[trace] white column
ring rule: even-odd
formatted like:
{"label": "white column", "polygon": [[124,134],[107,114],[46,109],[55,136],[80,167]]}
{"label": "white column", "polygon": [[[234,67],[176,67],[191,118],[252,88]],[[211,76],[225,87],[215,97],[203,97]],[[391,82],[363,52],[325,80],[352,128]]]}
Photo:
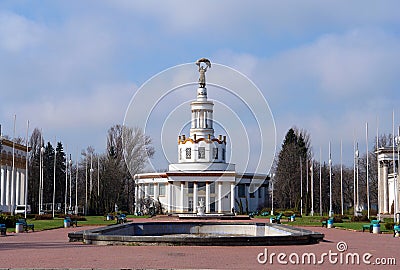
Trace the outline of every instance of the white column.
{"label": "white column", "polygon": [[385,213],[389,213],[389,204],[388,187],[388,166],[387,162],[384,162],[383,167],[383,204],[383,212]]}
{"label": "white column", "polygon": [[210,186],[209,182],[206,182],[206,196],[205,200],[207,201],[205,201],[206,211],[205,209],[206,213],[209,213],[210,211]]}
{"label": "white column", "polygon": [[193,110],[192,112],[191,127],[191,128],[195,128],[195,119],[196,121],[195,117],[195,113]]}
{"label": "white column", "polygon": [[261,187],[259,187],[254,193],[255,204],[255,208],[252,210],[257,210],[259,203],[259,194]]}
{"label": "white column", "polygon": [[20,169],[18,168],[16,168],[15,179],[16,177],[15,182],[15,187],[16,185],[15,194],[15,201],[14,205],[15,205],[19,204],[20,196],[21,187],[20,182],[21,178],[20,180]]}
{"label": "white column", "polygon": [[138,202],[139,200],[138,195],[139,197],[138,190],[138,184],[135,184],[135,212],[138,212],[139,211],[138,206]]}
{"label": "white column", "polygon": [[183,181],[181,181],[180,186],[180,198],[181,212],[184,212],[185,207],[184,206],[184,185],[185,185]]}
{"label": "white column", "polygon": [[218,213],[222,213],[222,182],[218,182],[218,199],[217,197],[218,201]]}
{"label": "white column", "polygon": [[246,202],[244,202],[243,206],[245,212],[247,208],[248,210],[249,209],[250,212],[250,206],[251,204],[250,199],[251,201],[250,197],[249,188],[251,186],[246,184],[245,187],[245,195],[247,199],[247,207],[246,206]]}
{"label": "white column", "polygon": [[171,213],[172,211],[172,183],[170,182],[168,182],[167,187],[167,201],[168,205],[167,208],[168,213]]}
{"label": "white column", "polygon": [[154,198],[157,202],[159,198],[159,185],[158,183],[154,183]]}
{"label": "white column", "polygon": [[235,184],[233,183],[231,183],[230,192],[230,196],[231,200],[230,205],[231,203],[231,212],[235,207]]}
{"label": "white column", "polygon": [[6,204],[5,201],[6,182],[7,173],[6,168],[6,166],[1,166],[0,190],[0,205],[4,205]]}
{"label": "white column", "polygon": [[19,203],[20,205],[24,205],[25,203],[25,189],[26,191],[25,186],[25,173],[21,168],[20,177],[20,198]]}
{"label": "white column", "polygon": [[15,196],[16,178],[16,170],[14,167],[14,171],[12,168],[11,171],[12,171],[11,176],[10,194],[10,205],[9,210],[12,211],[13,211],[12,207],[15,206]]}
{"label": "white column", "polygon": [[193,185],[193,210],[196,214],[197,213],[198,199],[198,186],[197,182],[194,182]]}
{"label": "white column", "polygon": [[11,203],[11,196],[10,198],[11,191],[10,193],[11,185],[11,167],[7,166],[6,167],[6,175],[7,177],[5,183],[5,195],[6,202],[5,200],[5,205],[9,206]]}

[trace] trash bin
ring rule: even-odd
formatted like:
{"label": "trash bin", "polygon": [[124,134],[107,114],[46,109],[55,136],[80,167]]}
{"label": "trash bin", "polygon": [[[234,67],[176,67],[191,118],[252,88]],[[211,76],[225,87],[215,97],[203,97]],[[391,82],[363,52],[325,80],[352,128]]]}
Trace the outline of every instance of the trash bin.
{"label": "trash bin", "polygon": [[70,219],[66,219],[68,218],[64,219],[64,228],[66,228],[70,227]]}
{"label": "trash bin", "polygon": [[373,233],[376,234],[380,234],[380,225],[378,222],[377,224],[373,224]]}
{"label": "trash bin", "polygon": [[333,219],[328,219],[327,222],[327,228],[333,228]]}
{"label": "trash bin", "polygon": [[271,217],[270,219],[270,223],[275,223],[275,219]]}
{"label": "trash bin", "polygon": [[293,222],[295,221],[295,215],[293,215],[290,217],[290,221]]}
{"label": "trash bin", "polygon": [[1,235],[4,235],[5,237],[6,233],[7,228],[6,228],[5,224],[0,224],[0,227]]}
{"label": "trash bin", "polygon": [[16,223],[16,227],[15,231],[16,233],[20,233],[23,232],[23,224],[21,223]]}

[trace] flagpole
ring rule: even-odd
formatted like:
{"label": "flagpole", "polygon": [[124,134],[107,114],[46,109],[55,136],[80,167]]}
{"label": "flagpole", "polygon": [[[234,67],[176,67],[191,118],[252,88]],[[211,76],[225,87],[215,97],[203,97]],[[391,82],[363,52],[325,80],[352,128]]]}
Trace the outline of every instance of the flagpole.
{"label": "flagpole", "polygon": [[329,217],[331,217],[333,216],[332,201],[332,167],[331,150],[331,142],[329,142],[329,173],[330,189],[330,204]]}
{"label": "flagpole", "polygon": [[395,139],[394,122],[395,113],[393,108],[392,121],[392,142],[393,160],[393,165],[394,183],[394,223],[397,223],[397,219],[396,214],[398,212],[397,209],[397,203],[398,205],[397,198],[397,181],[395,161]]}
{"label": "flagpole", "polygon": [[16,115],[14,115],[14,124],[13,133],[12,156],[12,169],[11,188],[12,192],[11,197],[11,201],[10,205],[11,207],[10,212],[11,210],[11,215],[14,215],[15,202],[15,187],[14,189],[15,181],[15,142],[16,124]]}
{"label": "flagpole", "polygon": [[322,208],[322,164],[321,166],[322,162],[322,150],[320,146],[320,159],[319,166],[320,164],[319,169],[319,183],[320,181],[319,190],[320,188],[319,192],[320,206],[320,215],[321,217],[323,213]]}
{"label": "flagpole", "polygon": [[340,182],[341,198],[341,214],[344,215],[344,208],[343,191],[343,162],[342,145],[342,140],[341,138],[340,153],[340,160],[341,164],[340,171],[341,169],[340,176]]}
{"label": "flagpole", "polygon": [[56,186],[55,188],[56,182],[56,156],[57,152],[56,147],[57,143],[56,138],[55,136],[55,140],[54,157],[54,165],[53,182],[53,192],[52,209],[52,213],[53,219],[55,216],[55,198]]}
{"label": "flagpole", "polygon": [[302,184],[303,181],[302,176],[302,160],[300,155],[300,198],[301,196],[300,213],[302,217],[303,215],[303,199]]}
{"label": "flagpole", "polygon": [[369,185],[369,158],[368,141],[368,122],[366,122],[366,149],[367,155],[366,160],[367,164],[366,173],[366,178],[367,196],[367,202],[368,220],[370,217],[370,202]]}

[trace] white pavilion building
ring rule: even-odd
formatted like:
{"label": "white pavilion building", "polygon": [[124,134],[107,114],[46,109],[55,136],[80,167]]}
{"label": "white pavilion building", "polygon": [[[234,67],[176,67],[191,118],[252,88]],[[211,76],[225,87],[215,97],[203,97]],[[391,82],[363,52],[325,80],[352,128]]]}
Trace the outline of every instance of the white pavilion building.
{"label": "white pavilion building", "polygon": [[400,212],[400,198],[399,193],[400,189],[399,180],[399,171],[398,154],[397,150],[393,153],[393,147],[381,147],[376,151],[378,158],[378,212],[381,214],[391,214]]}
{"label": "white pavilion building", "polygon": [[20,144],[14,143],[14,147],[12,141],[0,137],[0,167],[1,171],[0,186],[0,212],[13,212],[16,205],[25,205],[25,191],[26,163],[27,151],[26,147]]}
{"label": "white pavilion building", "polygon": [[[240,205],[243,210],[253,211],[265,206],[269,200],[268,183],[268,175],[245,173],[236,173],[234,164],[226,163],[226,136],[214,137],[213,118],[213,102],[207,99],[207,91],[204,74],[207,68],[203,69],[203,75],[201,71],[202,68],[198,62],[200,73],[200,83],[197,92],[197,98],[191,104],[191,125],[189,137],[181,134],[178,138],[178,163],[170,164],[168,171],[161,173],[150,173],[136,174],[134,178],[136,185],[135,192],[136,212],[140,211],[139,201],[144,198],[150,198],[160,202],[165,210],[169,213],[196,213],[199,202],[203,201],[205,208],[205,213],[231,213],[239,210]],[[249,193],[250,182],[261,186],[255,192]]]}

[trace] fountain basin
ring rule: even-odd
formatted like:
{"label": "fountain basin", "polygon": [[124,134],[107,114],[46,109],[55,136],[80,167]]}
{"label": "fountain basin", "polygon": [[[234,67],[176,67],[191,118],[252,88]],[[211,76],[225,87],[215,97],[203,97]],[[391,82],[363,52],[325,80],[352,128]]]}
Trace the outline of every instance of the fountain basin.
{"label": "fountain basin", "polygon": [[291,227],[279,224],[263,223],[211,222],[144,222],[140,223],[130,223],[110,226],[72,233],[68,234],[70,241],[82,241],[87,244],[106,245],[199,245],[203,246],[207,245],[226,246],[255,246],[276,245],[313,244],[318,242],[323,239],[324,235],[313,231]]}

